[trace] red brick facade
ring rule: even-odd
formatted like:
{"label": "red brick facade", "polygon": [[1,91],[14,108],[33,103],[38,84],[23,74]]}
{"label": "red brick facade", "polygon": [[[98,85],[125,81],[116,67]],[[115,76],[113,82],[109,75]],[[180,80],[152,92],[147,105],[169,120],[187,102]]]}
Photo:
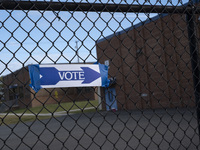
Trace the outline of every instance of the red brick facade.
{"label": "red brick facade", "polygon": [[116,91],[116,98],[119,109],[130,109],[163,108],[186,107],[191,107],[195,106],[191,64],[190,61],[189,45],[187,27],[185,19],[185,15],[165,15],[142,25],[131,28],[127,31],[117,33],[117,34],[104,39],[97,42],[97,58],[100,63],[104,63],[105,60],[109,60],[110,64],[109,73],[109,77],[116,77],[116,83],[115,87]]}

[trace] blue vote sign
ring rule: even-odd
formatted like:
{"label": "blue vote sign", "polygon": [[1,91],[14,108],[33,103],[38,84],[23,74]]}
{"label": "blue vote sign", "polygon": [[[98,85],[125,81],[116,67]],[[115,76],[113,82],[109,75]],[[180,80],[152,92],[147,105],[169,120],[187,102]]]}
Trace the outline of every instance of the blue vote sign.
{"label": "blue vote sign", "polygon": [[73,87],[86,87],[99,86],[106,87],[109,85],[108,74],[108,68],[106,65],[100,64],[56,64],[52,65],[29,65],[29,73],[31,81],[31,82],[30,86],[37,92],[42,88],[54,88]]}

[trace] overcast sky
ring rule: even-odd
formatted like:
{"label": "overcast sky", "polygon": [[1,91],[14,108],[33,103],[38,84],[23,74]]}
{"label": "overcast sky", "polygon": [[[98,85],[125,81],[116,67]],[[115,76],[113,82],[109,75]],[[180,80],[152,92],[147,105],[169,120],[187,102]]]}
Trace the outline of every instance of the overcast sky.
{"label": "overcast sky", "polygon": [[[23,65],[26,66],[30,64],[59,63],[74,63],[78,61],[75,52],[77,48],[80,56],[79,62],[96,62],[96,51],[95,42],[102,38],[114,33],[125,29],[145,20],[149,17],[152,17],[158,14],[146,14],[142,13],[138,14],[130,13],[106,13],[88,12],[90,13],[82,12],[68,12],[64,11],[60,12],[45,11],[22,11],[16,10],[14,11],[0,10],[0,72],[0,76],[8,74],[15,70],[20,69]],[[153,0],[150,4],[163,5],[171,5],[171,3],[164,0],[157,1]],[[123,1],[123,3],[134,4],[138,1],[126,0],[128,1]],[[181,5],[186,2],[186,0],[175,3],[173,5]],[[143,4],[145,0],[138,0],[139,4]],[[115,0],[114,3],[122,3],[120,0]],[[112,1],[105,0],[104,2],[112,3]],[[100,2],[93,0],[89,0],[89,2]],[[76,45],[76,41],[78,41],[78,48]],[[57,12],[60,19],[56,16]],[[148,2],[144,4],[149,4]]]}

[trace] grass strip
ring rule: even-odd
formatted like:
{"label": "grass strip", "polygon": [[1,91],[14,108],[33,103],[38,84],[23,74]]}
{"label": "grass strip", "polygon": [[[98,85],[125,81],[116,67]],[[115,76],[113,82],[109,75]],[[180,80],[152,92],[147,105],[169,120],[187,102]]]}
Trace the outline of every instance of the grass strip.
{"label": "grass strip", "polygon": [[[37,119],[39,120],[51,118],[52,116],[53,115],[48,115],[40,116],[40,114],[49,114],[61,112],[63,113],[68,112],[68,113],[72,110],[76,110],[72,112],[75,113],[85,112],[83,113],[90,112],[94,112],[95,110],[98,106],[98,101],[96,100],[92,100],[94,101],[89,101],[73,102],[69,102],[57,104],[45,104],[47,105],[37,107],[20,109],[5,113],[2,116],[0,113],[0,126],[6,124],[14,124],[22,122],[33,121]],[[87,108],[92,108],[90,107],[94,107],[94,109],[90,109],[88,110]],[[32,114],[30,115],[24,115],[26,114]],[[58,115],[57,115],[53,117],[60,116]],[[23,114],[19,116],[18,114]],[[85,109],[86,107],[86,110],[83,109]]]}

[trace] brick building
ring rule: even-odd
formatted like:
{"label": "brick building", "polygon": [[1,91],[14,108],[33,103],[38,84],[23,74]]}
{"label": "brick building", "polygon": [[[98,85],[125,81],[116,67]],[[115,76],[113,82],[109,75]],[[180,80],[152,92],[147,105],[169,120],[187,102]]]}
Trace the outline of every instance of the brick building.
{"label": "brick building", "polygon": [[[187,26],[186,15],[175,14],[171,15],[163,14],[154,17],[150,20],[145,21],[127,29],[104,38],[98,41],[96,46],[97,48],[97,58],[100,63],[104,63],[109,61],[109,77],[116,77],[116,85],[114,86],[116,93],[116,98],[118,109],[130,109],[163,108],[186,107],[192,107],[195,105],[194,98],[192,71],[190,60],[190,52]],[[102,88],[102,95],[103,97],[106,91]],[[195,16],[197,20],[199,16]],[[105,110],[105,102],[103,106]],[[199,28],[197,32],[199,35]]]}
{"label": "brick building", "polygon": [[[36,93],[35,92],[29,85],[30,83],[29,72],[27,67],[24,67],[19,70],[18,70],[11,74],[7,75],[3,77],[4,86],[5,94],[5,103],[10,104],[8,105],[12,104],[15,107],[23,108],[26,107],[33,107],[40,106],[44,104],[51,104],[61,102],[69,102],[91,100],[95,100],[95,95],[94,88],[86,87],[88,88],[70,88],[42,89]],[[13,103],[8,103],[11,102]]]}

